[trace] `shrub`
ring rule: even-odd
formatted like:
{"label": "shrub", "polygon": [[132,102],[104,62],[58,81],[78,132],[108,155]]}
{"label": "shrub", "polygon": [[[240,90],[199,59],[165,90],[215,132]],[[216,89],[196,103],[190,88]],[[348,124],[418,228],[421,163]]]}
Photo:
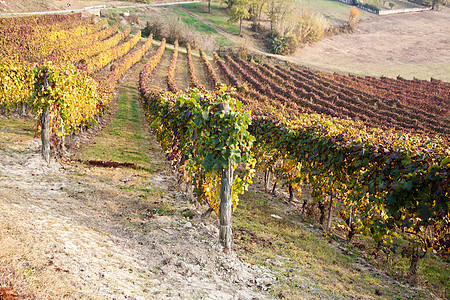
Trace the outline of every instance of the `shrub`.
{"label": "shrub", "polygon": [[290,54],[296,51],[298,45],[317,41],[321,39],[329,26],[323,16],[304,9],[297,3],[292,3],[286,14],[275,23],[274,31],[266,37],[266,42],[269,52],[279,54]]}
{"label": "shrub", "polygon": [[350,9],[350,13],[348,21],[350,23],[355,23],[356,21],[356,19],[359,15],[359,10],[355,7],[353,5]]}
{"label": "shrub", "polygon": [[379,8],[376,5],[367,3],[360,2],[359,0],[353,0],[353,4],[356,6],[364,7],[375,12],[379,12]]}
{"label": "shrub", "polygon": [[250,29],[255,32],[264,32],[265,30],[264,26],[263,26],[260,24],[253,23],[250,25]]}
{"label": "shrub", "polygon": [[286,37],[274,35],[268,35],[267,39],[266,37],[266,42],[268,49],[270,53],[279,54],[291,54],[295,52],[297,50],[298,46],[298,42],[295,36],[291,35]]}
{"label": "shrub", "polygon": [[152,34],[156,38],[162,40],[164,37],[168,42],[173,44],[178,39],[179,44],[185,46],[189,44],[194,48],[198,47],[200,38],[194,31],[187,27],[187,25],[174,16],[167,16],[155,15],[150,22],[149,20],[146,26],[143,30],[144,36]]}
{"label": "shrub", "polygon": [[328,26],[326,19],[321,15],[315,14],[310,11],[302,10],[301,14],[298,18],[298,22],[297,27],[294,33],[299,43],[306,43],[318,41],[322,38],[324,33]]}

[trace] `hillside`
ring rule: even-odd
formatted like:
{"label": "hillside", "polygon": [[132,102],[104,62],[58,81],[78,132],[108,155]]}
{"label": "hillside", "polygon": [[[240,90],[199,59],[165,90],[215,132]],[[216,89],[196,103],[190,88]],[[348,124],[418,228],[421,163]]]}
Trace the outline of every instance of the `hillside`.
{"label": "hillside", "polygon": [[[317,42],[305,45],[294,54],[288,56],[272,55],[279,59],[293,62],[297,64],[333,72],[350,73],[361,75],[397,77],[401,76],[409,79],[416,78],[428,80],[432,77],[438,79],[449,81],[449,55],[448,48],[449,40],[446,33],[450,30],[450,9],[445,7],[437,11],[428,11],[417,13],[410,13],[386,16],[380,16],[361,11],[354,33],[328,36]],[[243,48],[256,53],[264,52],[264,37],[250,30],[251,22],[244,22],[244,37],[240,38],[236,33],[235,24],[230,25],[226,23],[227,17],[223,5],[214,6],[214,14],[210,17],[206,12],[206,3],[183,5],[183,9],[188,9],[195,17],[225,34],[231,41],[222,46],[232,45]],[[313,4],[309,1],[305,1],[305,6],[314,11],[324,14],[330,24],[336,23],[341,24],[347,20],[350,6],[334,1],[319,1]],[[193,23],[190,19],[185,22]]]}
{"label": "hillside", "polygon": [[78,0],[69,0],[65,1],[61,0],[51,1],[35,0],[25,1],[11,0],[6,1],[0,1],[0,14],[5,13],[12,13],[35,12],[42,12],[47,11],[60,10],[81,9],[87,7],[101,5],[105,5],[109,7],[116,6],[124,6],[128,4],[132,4],[137,3],[132,1],[110,1],[106,0],[102,1]]}
{"label": "hillside", "polygon": [[[240,40],[225,28],[188,14],[184,9],[130,9],[131,17],[116,8],[104,13],[109,20],[77,14],[2,20],[0,112],[0,299],[6,291],[15,299],[361,299],[446,299],[450,286],[448,230],[450,194],[449,187],[450,83],[438,80],[409,80],[404,78],[362,77],[325,72],[250,53],[202,51],[201,46],[213,46],[213,41]],[[169,36],[163,40],[138,30],[139,25],[165,13],[182,14],[182,20],[204,31],[197,50]],[[228,247],[218,238],[224,227],[216,209],[222,198],[221,181],[226,169],[235,171],[229,205],[238,205],[232,216],[233,244]],[[41,156],[40,130],[43,144],[52,145],[48,164]]]}
{"label": "hillside", "polygon": [[356,28],[356,33],[331,37],[301,49],[291,58],[295,62],[333,71],[363,75],[397,77],[427,79],[433,78],[450,81],[450,54],[448,50],[450,43],[448,35],[450,28],[450,8],[444,8],[439,11],[432,11],[399,15],[381,16],[360,22]]}

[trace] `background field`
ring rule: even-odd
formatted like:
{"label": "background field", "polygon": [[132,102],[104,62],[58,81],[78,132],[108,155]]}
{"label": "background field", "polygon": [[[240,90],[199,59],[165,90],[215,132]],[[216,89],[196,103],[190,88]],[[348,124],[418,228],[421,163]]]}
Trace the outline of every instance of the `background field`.
{"label": "background field", "polygon": [[[364,75],[397,77],[398,75],[410,79],[414,77],[422,79],[433,78],[450,81],[450,40],[448,36],[450,29],[450,9],[442,7],[442,10],[384,16],[380,16],[360,10],[359,21],[353,34],[342,34],[327,37],[316,43],[307,45],[299,50],[292,56],[275,56],[281,59],[291,61],[299,64],[326,70]],[[245,34],[243,38],[237,36],[237,28],[225,23],[227,17],[224,10],[224,5],[217,4],[213,6],[213,15],[206,14],[206,3],[195,3],[181,6],[193,14],[211,21],[212,25],[227,32],[230,40],[235,40],[235,45],[243,45],[251,51],[258,51],[262,50],[261,36],[249,30],[250,22],[244,22],[244,30]],[[348,18],[350,6],[331,0],[303,0],[305,7],[322,14],[326,17],[330,25],[339,25],[344,23]]]}
{"label": "background field", "polygon": [[406,78],[430,79],[430,77],[450,81],[450,39],[448,33],[450,29],[450,9],[442,9],[444,10],[386,16],[378,16],[361,22],[357,25],[355,34],[333,36],[299,50],[291,57],[292,61],[302,64],[309,65],[333,71],[354,73],[361,75],[367,75],[395,77],[399,75]]}

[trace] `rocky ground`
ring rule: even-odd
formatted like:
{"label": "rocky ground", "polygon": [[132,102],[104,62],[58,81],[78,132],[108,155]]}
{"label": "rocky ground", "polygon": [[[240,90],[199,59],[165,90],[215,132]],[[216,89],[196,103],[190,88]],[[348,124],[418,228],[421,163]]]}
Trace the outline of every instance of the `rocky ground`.
{"label": "rocky ground", "polygon": [[[71,162],[52,161],[48,166],[40,157],[36,139],[18,145],[14,143],[0,151],[0,264],[4,266],[0,278],[0,285],[5,286],[14,283],[19,294],[37,298],[142,299],[163,299],[167,298],[194,299],[258,299],[268,297],[259,289],[276,279],[266,270],[245,263],[235,256],[224,254],[218,242],[218,231],[215,218],[202,219],[196,207],[185,199],[184,195],[175,189],[177,182],[158,153],[154,153],[155,163],[165,166],[146,183],[148,190],[157,190],[160,196],[156,202],[164,203],[166,209],[157,209],[143,197],[136,197],[127,191],[127,187],[146,176],[145,171],[133,170],[92,168]],[[182,211],[189,211],[188,218],[181,216]],[[26,278],[20,278],[25,270]]]}

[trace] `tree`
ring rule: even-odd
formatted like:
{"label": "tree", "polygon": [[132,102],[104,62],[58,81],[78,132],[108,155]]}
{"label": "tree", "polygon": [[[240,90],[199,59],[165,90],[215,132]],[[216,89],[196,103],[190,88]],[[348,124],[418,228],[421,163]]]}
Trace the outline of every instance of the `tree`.
{"label": "tree", "polygon": [[268,4],[267,15],[270,22],[270,30],[272,35],[273,35],[274,29],[274,25],[277,19],[277,10],[276,1],[274,0],[270,0],[272,1],[268,1]]}
{"label": "tree", "polygon": [[230,10],[228,12],[230,19],[227,21],[230,23],[234,22],[239,21],[239,28],[240,26],[239,36],[242,36],[242,21],[244,18],[248,18],[250,16],[249,9],[249,0],[236,0]]}
{"label": "tree", "polygon": [[267,15],[270,22],[271,28],[271,34],[274,34],[275,28],[275,27],[287,14],[291,5],[291,0],[269,0],[267,3]]}
{"label": "tree", "polygon": [[227,6],[227,8],[228,10],[232,8],[236,1],[237,0],[223,0],[223,1]]}
{"label": "tree", "polygon": [[299,43],[305,43],[317,41],[321,38],[328,25],[324,17],[318,14],[316,14],[304,8],[301,3],[290,0],[269,0],[267,9],[267,13],[271,26],[271,33],[267,41],[272,53],[294,53]]}
{"label": "tree", "polygon": [[253,18],[253,23],[255,27],[255,28],[259,28],[260,26],[261,17],[264,11],[267,6],[267,2],[262,0],[250,0],[250,7],[251,15]]}

